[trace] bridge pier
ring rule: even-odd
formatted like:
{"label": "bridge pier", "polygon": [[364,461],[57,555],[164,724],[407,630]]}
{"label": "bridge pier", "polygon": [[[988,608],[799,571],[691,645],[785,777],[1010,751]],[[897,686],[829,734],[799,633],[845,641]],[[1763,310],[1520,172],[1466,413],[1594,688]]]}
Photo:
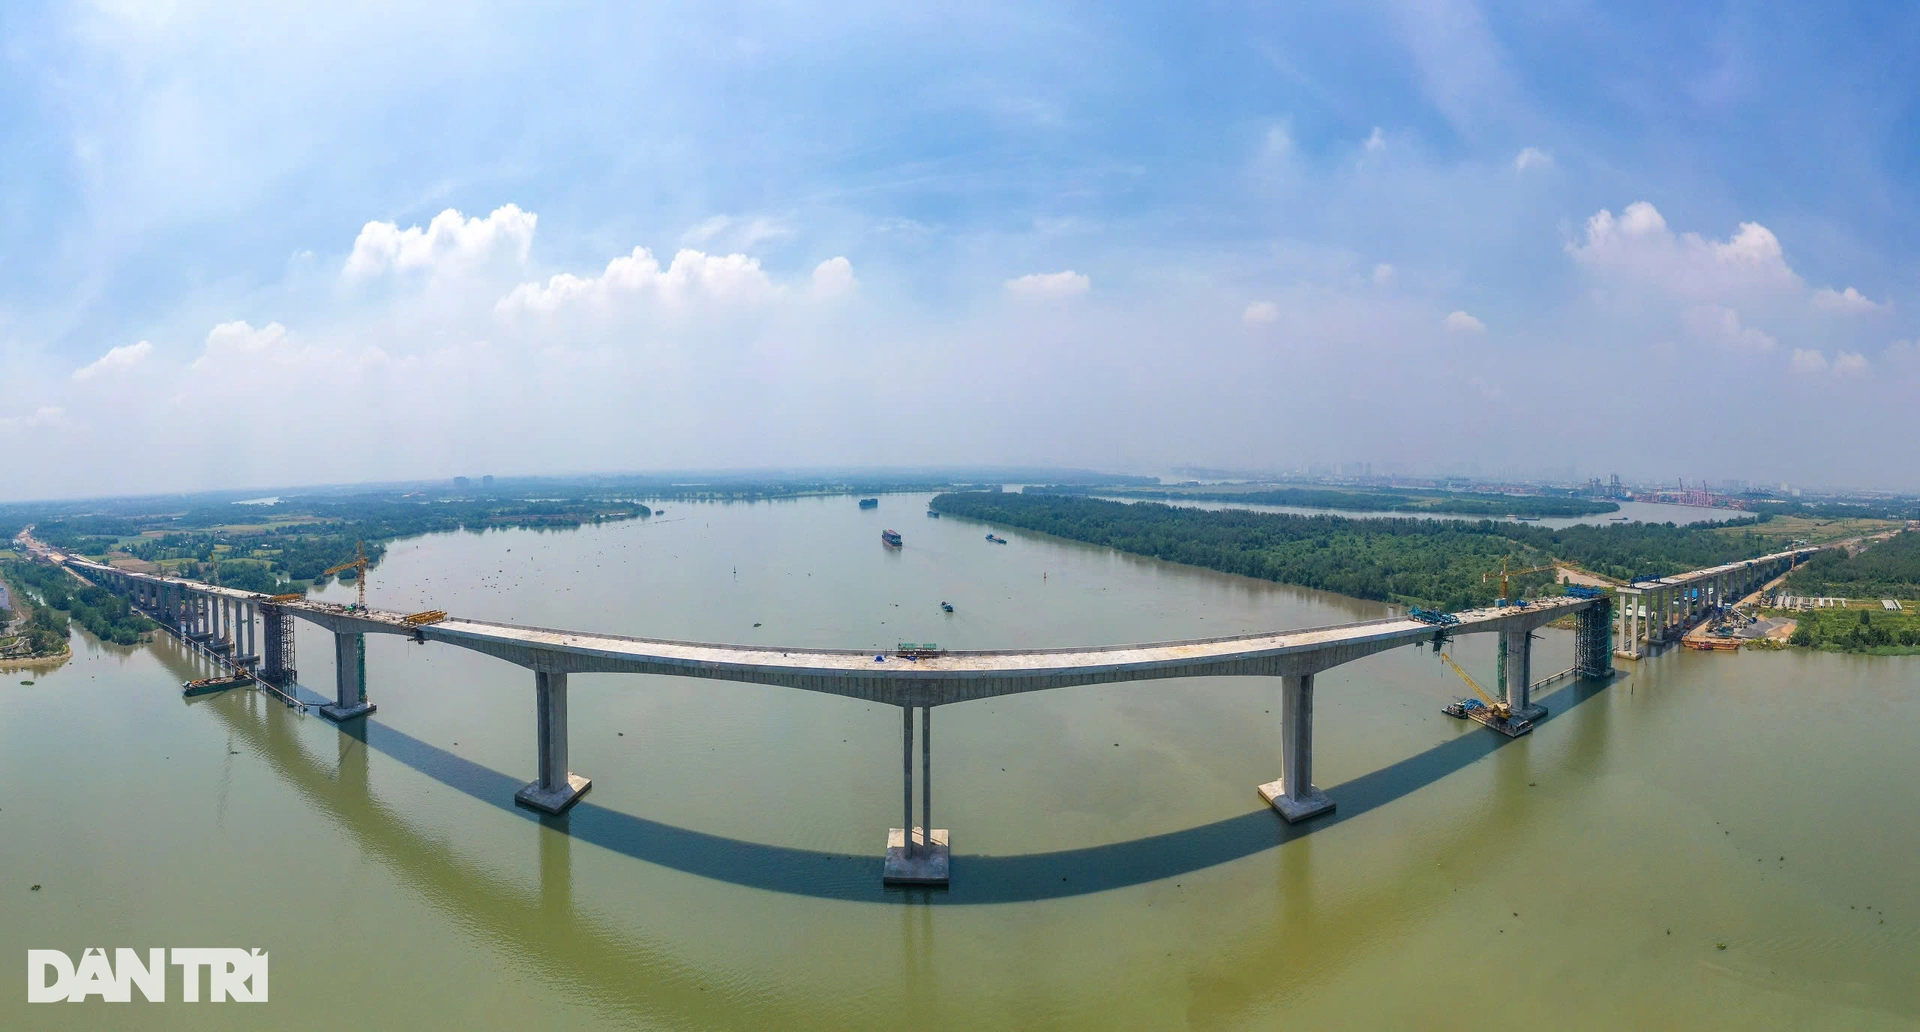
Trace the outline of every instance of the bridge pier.
{"label": "bridge pier", "polygon": [[260,606],[260,613],[263,625],[264,651],[261,676],[266,682],[283,688],[296,678],[291,647],[293,618],[279,605],[267,603]]}
{"label": "bridge pier", "polygon": [[1611,607],[1596,606],[1582,611],[1576,618],[1575,675],[1581,678],[1598,678],[1609,677],[1614,673],[1613,658],[1616,645],[1613,634],[1615,615]]}
{"label": "bridge pier", "polygon": [[1281,709],[1282,771],[1281,779],[1258,786],[1259,793],[1288,823],[1295,823],[1335,809],[1334,801],[1311,783],[1312,751],[1313,674],[1283,675]]}
{"label": "bridge pier", "polygon": [[561,671],[535,670],[538,753],[538,779],[516,792],[514,799],[517,804],[555,815],[565,813],[591,786],[591,780],[568,770],[568,716],[567,699],[568,673]]}
{"label": "bridge pier", "polygon": [[378,708],[365,700],[364,681],[364,636],[357,633],[335,631],[336,699],[333,704],[320,707],[320,713],[330,719],[340,722],[369,714]]}
{"label": "bridge pier", "polygon": [[903,827],[889,829],[883,869],[883,882],[889,884],[945,886],[949,884],[950,860],[950,834],[948,830],[933,828],[931,820],[931,773],[930,706],[921,706],[922,802],[922,821],[917,827],[913,819],[913,706],[903,706]]}
{"label": "bridge pier", "polygon": [[1544,718],[1548,712],[1547,708],[1532,702],[1530,693],[1532,684],[1530,667],[1532,632],[1523,629],[1502,631],[1506,668],[1507,701],[1514,715],[1531,721]]}

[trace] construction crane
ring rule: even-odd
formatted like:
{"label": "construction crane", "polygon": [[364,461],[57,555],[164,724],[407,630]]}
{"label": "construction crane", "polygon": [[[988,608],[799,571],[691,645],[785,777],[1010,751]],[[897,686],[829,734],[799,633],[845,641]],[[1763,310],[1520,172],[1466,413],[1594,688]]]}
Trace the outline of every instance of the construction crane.
{"label": "construction crane", "polygon": [[1505,721],[1511,717],[1510,707],[1505,701],[1496,699],[1488,692],[1446,653],[1442,651],[1439,655],[1444,663],[1483,699],[1495,716]]}
{"label": "construction crane", "polygon": [[324,571],[322,576],[329,576],[353,568],[356,572],[357,600],[357,609],[362,610],[366,609],[365,590],[366,579],[369,562],[364,552],[364,541],[356,544],[356,557],[352,560],[342,563]]}
{"label": "construction crane", "polygon": [[1496,574],[1499,576],[1501,585],[1499,597],[1503,600],[1510,599],[1508,578],[1512,575],[1523,575],[1540,572],[1552,571],[1557,569],[1557,564],[1551,563],[1522,569],[1510,570],[1507,565],[1507,561],[1503,559],[1502,568],[1498,571],[1493,571],[1483,574],[1483,583],[1490,581]]}
{"label": "construction crane", "polygon": [[1533,728],[1532,721],[1514,715],[1508,703],[1490,694],[1446,653],[1439,652],[1441,660],[1483,700],[1485,704],[1470,698],[1458,700],[1443,707],[1442,712],[1450,716],[1474,721],[1510,737],[1517,737],[1529,733]]}

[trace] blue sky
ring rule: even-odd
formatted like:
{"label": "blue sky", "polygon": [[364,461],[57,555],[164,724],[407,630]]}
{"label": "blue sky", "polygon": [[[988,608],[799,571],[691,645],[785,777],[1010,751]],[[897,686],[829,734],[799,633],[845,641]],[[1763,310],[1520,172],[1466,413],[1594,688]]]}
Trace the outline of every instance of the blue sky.
{"label": "blue sky", "polygon": [[858,5],[448,5],[287,7],[183,3],[12,4],[0,11],[0,133],[0,444],[14,459],[0,495],[22,497],[442,475],[790,464],[1069,463],[1159,471],[1179,463],[1280,468],[1326,461],[1920,488],[1909,415],[1920,383],[1915,311],[1916,8],[1513,4],[862,7]]}

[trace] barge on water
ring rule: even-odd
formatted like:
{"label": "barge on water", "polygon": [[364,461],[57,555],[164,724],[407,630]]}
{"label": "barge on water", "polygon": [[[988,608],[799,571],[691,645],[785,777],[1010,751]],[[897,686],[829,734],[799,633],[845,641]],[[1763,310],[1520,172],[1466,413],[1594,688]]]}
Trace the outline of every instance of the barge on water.
{"label": "barge on water", "polygon": [[1452,717],[1474,721],[1509,737],[1516,738],[1533,731],[1533,721],[1518,717],[1502,717],[1480,700],[1471,698],[1459,699],[1443,707],[1442,712]]}
{"label": "barge on water", "polygon": [[225,677],[190,680],[183,683],[183,696],[188,698],[216,693],[221,691],[253,684],[254,678],[243,671]]}
{"label": "barge on water", "polygon": [[881,539],[886,546],[893,547],[901,547],[903,543],[903,538],[899,533],[891,529],[886,529],[881,532]]}
{"label": "barge on water", "polygon": [[878,497],[870,498],[860,499],[857,506],[861,509],[870,509],[877,508],[879,501]]}

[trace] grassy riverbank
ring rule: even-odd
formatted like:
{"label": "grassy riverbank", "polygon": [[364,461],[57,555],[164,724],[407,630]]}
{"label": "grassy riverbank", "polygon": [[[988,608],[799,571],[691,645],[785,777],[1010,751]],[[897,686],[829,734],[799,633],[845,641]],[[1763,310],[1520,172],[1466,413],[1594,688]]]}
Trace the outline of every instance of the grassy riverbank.
{"label": "grassy riverbank", "polygon": [[5,582],[11,610],[0,609],[0,662],[44,661],[62,658],[69,654],[69,622],[67,616],[54,608],[40,603],[26,590],[22,579],[15,575],[15,567],[28,564],[10,562],[0,564],[0,580]]}
{"label": "grassy riverbank", "polygon": [[[1457,610],[1491,603],[1499,591],[1498,579],[1484,579],[1505,561],[1517,569],[1563,560],[1609,577],[1664,575],[1763,554],[1773,543],[1752,533],[1752,523],[1675,525],[1619,524],[1551,529],[1491,520],[1368,519],[1184,508],[1149,502],[1127,503],[1056,494],[975,492],[937,495],[931,505],[944,513],[1012,526],[1190,565],[1364,598]],[[1514,578],[1516,595],[1559,591],[1548,572]]]}
{"label": "grassy riverbank", "polygon": [[1920,614],[1910,609],[1900,612],[1859,609],[1818,609],[1791,614],[1798,623],[1788,641],[1790,645],[1832,652],[1860,653],[1880,655],[1920,655]]}
{"label": "grassy riverbank", "polygon": [[[39,601],[34,603],[34,623],[57,635],[61,644],[65,646],[68,618],[79,624],[102,641],[123,645],[137,644],[147,639],[157,627],[152,621],[134,610],[126,599],[103,588],[82,583],[62,568],[14,559],[6,564],[6,576],[11,586],[29,588]],[[59,613],[57,621],[48,614]]]}

